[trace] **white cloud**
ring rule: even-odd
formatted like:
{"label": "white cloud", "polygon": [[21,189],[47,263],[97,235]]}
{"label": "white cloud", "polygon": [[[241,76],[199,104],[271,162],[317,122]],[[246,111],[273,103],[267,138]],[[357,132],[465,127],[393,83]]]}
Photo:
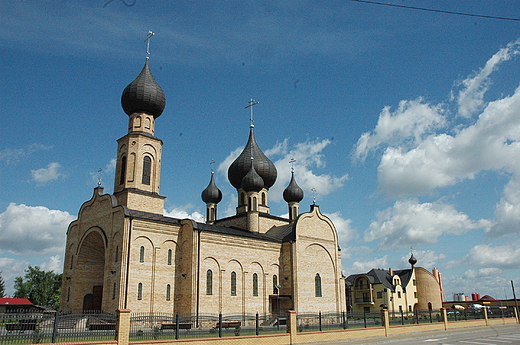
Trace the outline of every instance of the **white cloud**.
{"label": "white cloud", "polygon": [[[417,261],[416,265],[430,270],[436,266],[439,260],[441,260],[447,257],[446,255],[441,253],[437,253],[431,250],[425,251],[413,251],[413,254]],[[408,261],[410,258],[410,254],[405,256],[401,257],[399,266],[406,267],[410,265]]]}
{"label": "white cloud", "polygon": [[89,173],[93,182],[93,183],[98,184],[96,183],[100,182],[104,185],[103,181],[109,180],[113,178],[113,175],[115,171],[117,161],[115,157],[106,164],[104,168],[100,168],[95,172],[91,172]]}
{"label": "white cloud", "polygon": [[47,271],[53,271],[53,272],[58,274],[62,273],[63,269],[63,265],[62,258],[60,255],[56,255],[46,258],[39,266],[42,270]]}
{"label": "white cloud", "polygon": [[458,293],[462,292],[467,296],[471,296],[472,293],[478,293],[482,295],[487,294],[497,299],[508,298],[512,298],[512,294],[507,292],[504,288],[510,286],[509,281],[503,277],[502,271],[498,269],[485,269],[472,270],[468,270],[461,275],[443,276],[443,284],[446,300],[453,300],[453,293]]}
{"label": "white cloud", "polygon": [[55,210],[50,210],[46,207],[40,206],[35,207],[10,203],[6,210],[0,214],[0,250],[17,255],[47,255],[51,254],[62,253],[65,242],[65,236],[68,225],[75,217],[66,212]]}
{"label": "white cloud", "polygon": [[29,145],[25,148],[15,148],[17,149],[7,148],[0,151],[0,162],[4,162],[7,164],[16,164],[21,159],[41,150],[48,150],[52,148],[52,146],[46,146],[38,143],[34,143]]}
{"label": "white cloud", "polygon": [[351,270],[352,274],[365,273],[374,268],[387,268],[388,266],[387,255],[386,255],[381,258],[375,258],[372,260],[357,261],[352,264]]}
{"label": "white cloud", "polygon": [[470,230],[486,227],[490,225],[489,221],[483,220],[476,222],[472,221],[466,214],[457,211],[453,206],[439,202],[431,203],[420,203],[415,199],[404,200],[396,201],[393,206],[383,211],[377,212],[377,220],[372,222],[364,237],[365,241],[372,241],[379,240],[379,244],[380,248],[406,248],[411,245],[415,246],[420,244],[437,242],[439,237],[445,234],[450,234],[461,235]]}
{"label": "white cloud", "polygon": [[19,276],[24,276],[24,270],[28,267],[30,263],[25,260],[18,260],[10,258],[0,257],[0,268],[1,274],[5,284],[6,290],[6,294],[11,296],[14,292],[14,279]]}
{"label": "white cloud", "polygon": [[496,223],[486,231],[486,234],[493,236],[498,236],[506,234],[516,234],[520,225],[520,182],[517,180],[519,176],[508,182],[504,189],[503,195],[500,201],[496,206],[495,213],[495,219]]}
{"label": "white cloud", "polygon": [[462,260],[466,264],[471,266],[483,268],[516,269],[520,266],[520,241],[515,241],[513,242],[509,242],[503,245],[484,244],[473,247],[469,252]]}
{"label": "white cloud", "polygon": [[37,170],[32,170],[32,175],[33,181],[35,181],[38,185],[42,185],[50,181],[56,180],[64,175],[59,172],[63,167],[57,162],[51,162],[46,168],[42,168]]}
{"label": "white cloud", "polygon": [[323,214],[326,216],[333,222],[337,232],[339,244],[342,249],[347,247],[347,243],[353,239],[357,238],[358,236],[357,230],[351,227],[352,219],[345,219],[342,217],[340,212],[336,212],[331,214],[329,213]]}
{"label": "white cloud", "polygon": [[198,222],[205,222],[205,216],[200,213],[196,211],[195,211],[190,214],[187,210],[188,209],[192,207],[190,206],[186,206],[182,207],[176,207],[172,208],[169,212],[165,210],[163,215],[167,216],[180,219],[185,219],[187,218],[192,219]]}

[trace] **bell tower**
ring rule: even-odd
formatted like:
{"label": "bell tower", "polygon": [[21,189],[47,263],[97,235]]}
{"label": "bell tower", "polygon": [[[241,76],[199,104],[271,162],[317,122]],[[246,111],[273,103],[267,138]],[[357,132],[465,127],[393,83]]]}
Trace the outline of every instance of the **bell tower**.
{"label": "bell tower", "polygon": [[118,200],[119,204],[126,206],[131,209],[159,214],[164,214],[164,197],[159,195],[162,146],[162,140],[154,136],[155,121],[162,113],[166,104],[164,92],[154,79],[149,67],[149,62],[147,57],[143,68],[137,78],[128,85],[124,90],[121,98],[122,108],[129,117],[128,134],[118,140],[118,148],[115,179],[114,184],[114,194]]}

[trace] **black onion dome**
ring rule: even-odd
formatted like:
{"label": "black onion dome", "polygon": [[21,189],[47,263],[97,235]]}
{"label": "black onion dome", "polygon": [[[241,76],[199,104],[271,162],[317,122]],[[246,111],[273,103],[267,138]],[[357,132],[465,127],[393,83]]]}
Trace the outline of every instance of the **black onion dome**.
{"label": "black onion dome", "polygon": [[154,78],[149,68],[148,60],[147,59],[142,70],[135,80],[130,83],[123,91],[121,99],[121,103],[124,111],[129,116],[136,112],[143,112],[151,114],[156,118],[162,114],[166,104],[166,99],[163,91]]}
{"label": "black onion dome", "polygon": [[202,200],[206,203],[215,203],[215,204],[219,203],[222,199],[222,192],[219,190],[214,181],[214,174],[212,173],[210,181],[207,187],[203,191],[201,195]]}
{"label": "black onion dome", "polygon": [[413,266],[417,263],[417,259],[414,257],[413,253],[412,253],[410,258],[409,258],[408,262]]}
{"label": "black onion dome", "polygon": [[304,195],[304,194],[303,190],[299,187],[295,180],[294,175],[294,171],[292,174],[291,180],[289,184],[283,192],[283,197],[284,199],[287,203],[292,202],[299,202],[303,199]]}
{"label": "black onion dome", "polygon": [[248,173],[246,174],[242,180],[241,185],[242,189],[247,192],[259,192],[264,186],[264,181],[261,176],[257,173],[253,164],[250,169]]}
{"label": "black onion dome", "polygon": [[259,147],[254,137],[253,128],[251,128],[249,138],[245,148],[235,161],[230,166],[228,170],[228,177],[231,184],[237,189],[241,187],[243,178],[249,173],[251,165],[251,157],[253,157],[253,163],[257,174],[262,178],[264,183],[263,187],[270,188],[275,183],[277,176],[276,166],[268,159]]}

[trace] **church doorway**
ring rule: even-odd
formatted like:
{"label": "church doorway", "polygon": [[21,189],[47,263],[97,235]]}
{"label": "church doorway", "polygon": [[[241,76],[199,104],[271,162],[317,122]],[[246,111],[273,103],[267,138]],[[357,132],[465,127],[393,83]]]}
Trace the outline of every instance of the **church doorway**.
{"label": "church doorway", "polygon": [[104,237],[101,231],[92,230],[83,240],[79,249],[76,268],[77,277],[81,277],[81,285],[78,292],[83,300],[83,312],[97,312],[103,310],[103,289],[105,258],[105,242]]}

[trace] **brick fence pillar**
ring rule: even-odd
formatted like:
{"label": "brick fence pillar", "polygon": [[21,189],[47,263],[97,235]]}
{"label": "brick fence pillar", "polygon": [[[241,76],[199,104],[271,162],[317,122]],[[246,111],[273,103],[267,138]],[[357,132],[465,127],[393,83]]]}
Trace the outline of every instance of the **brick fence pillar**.
{"label": "brick fence pillar", "polygon": [[385,336],[388,336],[389,330],[389,324],[390,326],[389,319],[389,313],[388,309],[384,309],[380,312],[382,312],[382,319],[385,331]]}
{"label": "brick fence pillar", "polygon": [[127,309],[117,309],[116,339],[118,345],[128,345],[129,341],[130,327],[130,316],[131,310]]}
{"label": "brick fence pillar", "polygon": [[296,311],[292,310],[288,310],[288,316],[287,323],[288,321],[287,328],[287,332],[289,333],[290,337],[290,344],[294,344],[296,343],[297,333],[297,315]]}
{"label": "brick fence pillar", "polygon": [[446,308],[441,308],[442,314],[442,318],[444,323],[444,327],[446,331],[448,328],[448,321],[447,312]]}

